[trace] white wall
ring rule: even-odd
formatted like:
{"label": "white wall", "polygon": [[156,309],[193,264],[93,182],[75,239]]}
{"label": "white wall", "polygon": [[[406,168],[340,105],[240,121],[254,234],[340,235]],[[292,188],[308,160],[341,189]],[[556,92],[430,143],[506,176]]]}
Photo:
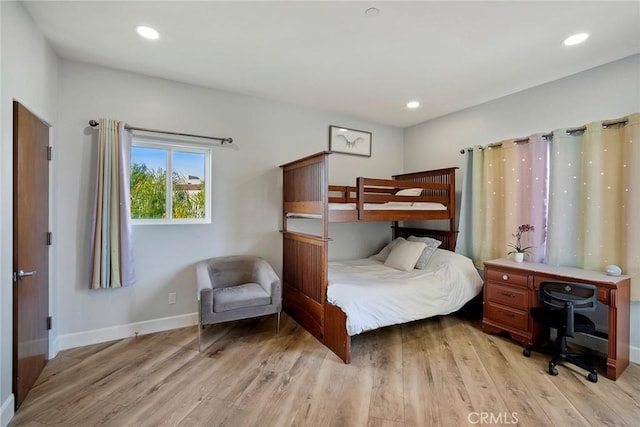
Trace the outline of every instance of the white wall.
{"label": "white wall", "polygon": [[[43,37],[21,5],[15,2],[0,2],[1,18],[1,84],[0,109],[1,113],[0,133],[0,277],[0,407],[3,411],[0,415],[0,425],[5,425],[13,413],[12,376],[12,205],[12,157],[13,153],[12,100],[17,100],[46,122],[53,125],[50,131],[51,144],[55,146],[55,137],[57,117],[58,58]],[[49,285],[53,292],[56,287],[53,281]],[[54,200],[51,209],[56,209]],[[53,250],[50,256],[55,257]]]}
{"label": "white wall", "polygon": [[[14,411],[11,391],[12,199],[12,99],[17,99],[53,126],[51,133],[54,156],[52,167],[52,226],[55,240],[51,255],[51,311],[55,321],[51,339],[63,347],[130,333],[191,321],[195,306],[194,264],[201,259],[224,254],[251,253],[265,257],[281,271],[280,203],[281,198],[280,164],[328,148],[328,125],[337,125],[373,131],[373,158],[332,155],[331,183],[350,183],[355,176],[387,176],[399,172],[462,165],[459,148],[625,114],[639,110],[638,55],[404,130],[404,155],[402,130],[370,123],[332,113],[303,109],[274,102],[66,61],[60,62],[18,2],[0,2],[0,112],[0,409],[0,425],[5,425]],[[241,150],[214,149],[213,225],[135,226],[134,238],[138,284],[126,289],[91,291],[87,289],[91,192],[96,133],[87,126],[88,120],[103,117],[117,118],[138,126],[233,137]],[[332,225],[332,259],[367,255],[389,236],[388,224]],[[632,343],[640,347],[640,304],[633,304]],[[177,292],[178,304],[169,306],[166,293]]]}
{"label": "white wall", "polygon": [[[354,183],[356,176],[389,176],[402,170],[402,130],[361,121],[336,114],[305,109],[265,100],[62,60],[60,72],[60,129],[54,159],[60,198],[54,232],[59,258],[54,272],[59,288],[56,304],[58,308],[57,324],[60,348],[138,331],[144,332],[154,328],[145,321],[176,325],[194,322],[196,309],[194,264],[212,256],[243,253],[263,256],[281,272],[281,164],[328,148],[329,124],[373,131],[373,156],[367,158],[335,154],[331,156],[330,174],[332,183]],[[89,129],[87,121],[101,117],[120,119],[136,126],[218,136],[232,136],[239,151],[217,147],[213,153],[213,223],[209,225],[134,225],[134,250],[138,280],[134,287],[111,290],[88,290],[89,234],[97,130]],[[336,257],[368,255],[390,236],[389,223],[342,227],[334,236],[338,241],[332,244],[341,248]],[[177,305],[167,305],[168,292],[177,292]],[[158,319],[177,316],[162,323]],[[363,240],[360,235],[377,236]]]}
{"label": "white wall", "polygon": [[[635,55],[615,62],[461,111],[409,128],[405,129],[404,166],[407,171],[449,166],[463,167],[463,156],[459,153],[460,149],[475,145],[483,145],[509,138],[524,137],[537,132],[547,132],[559,128],[579,126],[592,121],[615,118],[640,111],[640,55]],[[634,302],[631,309],[631,343],[637,361],[640,357],[640,302]],[[463,177],[461,172],[456,179]]]}

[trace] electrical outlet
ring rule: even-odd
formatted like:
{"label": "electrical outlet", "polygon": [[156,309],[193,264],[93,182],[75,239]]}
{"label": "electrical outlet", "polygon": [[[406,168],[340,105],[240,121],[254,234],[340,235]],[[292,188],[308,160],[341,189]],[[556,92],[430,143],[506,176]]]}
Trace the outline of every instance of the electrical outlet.
{"label": "electrical outlet", "polygon": [[168,304],[176,304],[177,300],[177,296],[175,292],[173,292],[168,294]]}

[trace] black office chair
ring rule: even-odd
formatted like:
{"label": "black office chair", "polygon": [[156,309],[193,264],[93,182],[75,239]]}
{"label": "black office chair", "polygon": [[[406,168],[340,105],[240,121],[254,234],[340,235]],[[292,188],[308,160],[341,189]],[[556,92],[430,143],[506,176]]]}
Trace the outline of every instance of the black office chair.
{"label": "black office chair", "polygon": [[550,350],[544,348],[531,346],[526,348],[523,352],[524,356],[529,357],[532,350],[554,355],[549,364],[548,370],[551,375],[558,375],[557,364],[561,362],[569,362],[590,372],[586,378],[593,383],[597,382],[597,371],[589,364],[584,361],[584,355],[579,353],[569,353],[566,338],[573,337],[575,332],[591,333],[595,332],[595,324],[587,317],[578,312],[595,312],[597,301],[597,287],[593,285],[559,282],[542,282],[540,285],[539,298],[544,307],[531,308],[531,314],[534,319],[545,326],[546,337],[551,327],[557,329],[557,335],[554,349]]}

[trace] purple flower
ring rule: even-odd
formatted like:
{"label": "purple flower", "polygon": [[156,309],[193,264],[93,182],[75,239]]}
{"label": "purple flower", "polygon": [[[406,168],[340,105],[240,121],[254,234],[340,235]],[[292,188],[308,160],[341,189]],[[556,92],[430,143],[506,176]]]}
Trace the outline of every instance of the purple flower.
{"label": "purple flower", "polygon": [[530,249],[534,247],[532,246],[522,247],[521,241],[523,234],[531,231],[535,231],[534,226],[529,224],[523,224],[518,227],[516,233],[511,235],[516,238],[516,243],[514,244],[511,243],[507,245],[515,250],[508,252],[508,254],[517,253],[515,252],[522,253],[526,253],[524,254],[530,253]]}

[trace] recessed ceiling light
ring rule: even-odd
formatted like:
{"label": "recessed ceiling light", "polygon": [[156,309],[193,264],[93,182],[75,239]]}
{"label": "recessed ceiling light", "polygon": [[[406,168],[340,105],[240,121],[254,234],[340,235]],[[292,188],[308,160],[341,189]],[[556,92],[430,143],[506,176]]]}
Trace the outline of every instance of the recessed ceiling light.
{"label": "recessed ceiling light", "polygon": [[573,35],[566,38],[562,43],[566,46],[572,46],[583,42],[590,36],[586,33],[578,33]]}
{"label": "recessed ceiling light", "polygon": [[158,31],[150,27],[146,26],[138,26],[136,29],[139,35],[147,39],[154,40],[158,39],[159,35]]}
{"label": "recessed ceiling light", "polygon": [[406,104],[407,108],[414,109],[419,107],[420,106],[420,102],[416,101],[411,101]]}
{"label": "recessed ceiling light", "polygon": [[365,10],[365,15],[368,16],[377,16],[379,13],[380,12],[378,8],[372,7]]}

